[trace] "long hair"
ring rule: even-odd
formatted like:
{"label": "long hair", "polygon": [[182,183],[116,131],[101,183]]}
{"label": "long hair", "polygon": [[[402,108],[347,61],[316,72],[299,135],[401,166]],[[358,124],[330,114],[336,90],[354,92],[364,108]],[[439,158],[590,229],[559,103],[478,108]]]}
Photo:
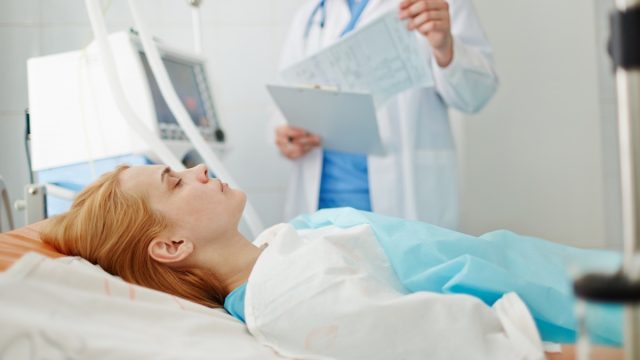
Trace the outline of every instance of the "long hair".
{"label": "long hair", "polygon": [[148,253],[148,246],[154,238],[171,226],[165,218],[151,208],[147,199],[144,195],[129,194],[121,189],[119,175],[129,166],[120,166],[114,171],[106,174],[79,194],[68,212],[52,218],[48,221],[42,232],[42,239],[64,255],[80,256],[89,261],[100,266],[109,273],[119,276],[126,281],[175,295],[209,307],[221,307],[224,301],[224,291],[214,273],[200,269],[175,269],[154,260]]}

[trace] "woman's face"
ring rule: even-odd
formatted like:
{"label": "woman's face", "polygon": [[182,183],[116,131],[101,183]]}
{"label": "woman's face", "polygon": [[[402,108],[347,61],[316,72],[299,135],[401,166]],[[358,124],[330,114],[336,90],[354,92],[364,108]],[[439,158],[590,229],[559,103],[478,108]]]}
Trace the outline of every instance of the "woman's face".
{"label": "woman's face", "polygon": [[170,227],[168,236],[188,239],[196,244],[204,244],[220,237],[224,237],[236,231],[246,200],[245,194],[241,191],[232,189],[226,184],[217,179],[209,179],[206,166],[201,165],[179,172],[173,171],[169,167],[160,165],[132,167],[122,172],[120,178],[123,190],[135,194],[145,194],[150,203],[151,207],[168,219]]}

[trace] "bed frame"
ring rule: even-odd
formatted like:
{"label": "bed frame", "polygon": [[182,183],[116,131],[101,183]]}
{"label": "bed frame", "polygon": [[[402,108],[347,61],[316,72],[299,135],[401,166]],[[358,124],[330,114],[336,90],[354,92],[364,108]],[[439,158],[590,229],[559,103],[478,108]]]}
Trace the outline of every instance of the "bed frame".
{"label": "bed frame", "polygon": [[[9,230],[13,230],[15,226],[14,225],[13,217],[12,212],[11,205],[9,200],[8,191],[5,183],[1,175],[0,178],[0,192],[6,212],[6,216],[8,221],[9,226]],[[3,230],[2,223],[2,212],[0,207],[0,232],[4,231]]]}
{"label": "bed frame", "polygon": [[29,252],[36,252],[51,258],[56,258],[64,256],[57,252],[51,247],[41,241],[40,235],[40,231],[45,224],[47,220],[25,226],[9,232],[0,233],[0,272],[4,271],[25,254]]}

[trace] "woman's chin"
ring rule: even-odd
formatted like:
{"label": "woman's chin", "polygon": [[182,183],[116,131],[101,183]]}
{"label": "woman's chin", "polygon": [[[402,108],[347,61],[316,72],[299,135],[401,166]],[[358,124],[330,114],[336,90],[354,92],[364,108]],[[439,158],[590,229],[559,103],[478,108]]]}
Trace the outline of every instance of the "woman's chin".
{"label": "woman's chin", "polygon": [[240,190],[237,190],[240,198],[241,203],[240,208],[241,206],[241,212],[245,210],[244,209],[246,205],[247,201],[247,197],[246,193]]}

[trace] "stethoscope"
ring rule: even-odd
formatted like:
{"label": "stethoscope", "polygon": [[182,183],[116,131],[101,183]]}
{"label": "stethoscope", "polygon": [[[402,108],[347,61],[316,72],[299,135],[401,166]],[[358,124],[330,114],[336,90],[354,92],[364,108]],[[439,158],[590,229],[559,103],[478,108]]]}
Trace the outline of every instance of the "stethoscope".
{"label": "stethoscope", "polygon": [[[343,36],[354,28],[357,23],[367,4],[369,0],[362,0],[358,2],[355,0],[347,0],[351,14],[351,18],[350,20],[341,33],[340,36]],[[320,0],[312,12],[307,22],[304,34],[305,39],[309,36],[314,20],[318,13],[320,13],[320,28],[323,29],[325,25],[326,19],[326,0]]]}

